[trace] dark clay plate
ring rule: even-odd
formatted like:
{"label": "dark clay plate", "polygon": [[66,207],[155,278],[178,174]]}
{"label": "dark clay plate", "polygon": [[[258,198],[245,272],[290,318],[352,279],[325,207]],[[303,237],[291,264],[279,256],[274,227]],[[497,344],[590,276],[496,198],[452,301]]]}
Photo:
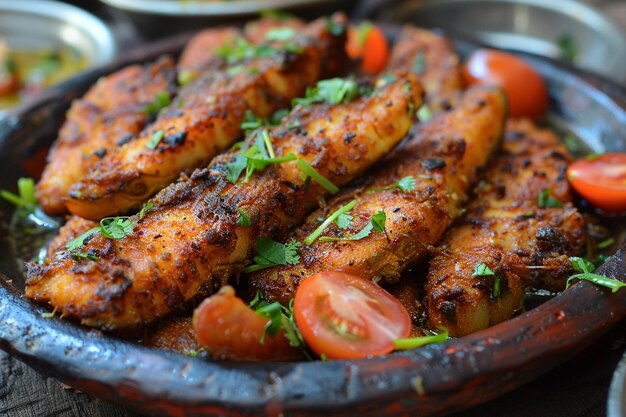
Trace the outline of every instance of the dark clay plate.
{"label": "dark clay plate", "polygon": [[[626,316],[626,292],[613,293],[583,282],[536,308],[502,324],[460,339],[373,359],[353,361],[288,363],[236,363],[214,362],[146,348],[62,320],[41,318],[46,310],[29,302],[22,295],[23,280],[7,237],[7,228],[0,228],[0,347],[41,372],[55,377],[84,392],[146,413],[176,416],[315,416],[430,416],[460,411],[496,397],[519,386],[563,362],[589,344],[609,328]],[[178,53],[187,38],[182,36],[134,52],[112,65],[83,74],[42,95],[34,102],[18,109],[0,123],[0,188],[13,189],[19,176],[38,176],[47,149],[55,138],[71,99],[80,96],[100,76],[129,64],[154,59],[160,53]],[[569,129],[584,139],[593,151],[626,150],[626,102],[623,88],[543,59],[528,57],[550,85],[552,122]],[[622,248],[601,267],[599,272],[626,281],[626,248]],[[457,47],[463,54],[475,47],[459,40]],[[3,206],[5,224],[9,221],[11,207]]]}

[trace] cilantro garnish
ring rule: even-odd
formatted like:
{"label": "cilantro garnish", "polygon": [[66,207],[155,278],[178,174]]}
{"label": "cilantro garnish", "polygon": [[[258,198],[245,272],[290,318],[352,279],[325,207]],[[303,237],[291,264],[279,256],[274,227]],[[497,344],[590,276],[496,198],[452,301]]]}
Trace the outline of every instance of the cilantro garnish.
{"label": "cilantro garnish", "polygon": [[602,275],[591,273],[595,270],[595,266],[590,262],[582,258],[576,257],[570,257],[569,259],[574,269],[580,273],[571,276],[567,281],[566,289],[572,285],[572,281],[577,280],[585,280],[593,283],[597,285],[609,288],[614,293],[626,286],[626,284],[618,280]]}
{"label": "cilantro garnish", "polygon": [[165,91],[157,94],[153,102],[147,104],[144,110],[145,113],[151,116],[155,115],[162,109],[166,107],[170,104],[171,100],[171,96],[169,92]]}
{"label": "cilantro garnish", "polygon": [[249,216],[243,209],[239,208],[237,210],[239,214],[238,223],[238,225],[245,227],[247,227],[251,226],[252,222]]}
{"label": "cilantro garnish", "polygon": [[292,43],[287,43],[278,47],[274,47],[267,44],[253,44],[242,38],[238,38],[231,44],[227,44],[223,46],[216,51],[217,55],[227,60],[230,65],[248,59],[257,59],[267,57],[274,57],[283,52],[296,53],[300,53],[303,51],[302,47]]}
{"label": "cilantro garnish", "polygon": [[295,98],[292,103],[294,106],[299,104],[306,106],[313,104],[325,103],[333,105],[340,104],[347,104],[359,96],[361,91],[357,82],[351,79],[334,78],[320,81],[319,81],[316,86],[307,88],[306,93],[304,98]]}
{"label": "cilantro garnish", "polygon": [[[327,218],[308,236],[304,240],[304,244],[311,245],[331,223],[339,220],[340,216],[344,215],[352,209],[356,204],[356,200],[352,200],[335,211]],[[341,219],[341,226],[338,221],[339,228],[347,228],[350,224],[353,217],[349,216],[349,220],[347,224],[346,223],[347,219],[345,217]]]}
{"label": "cilantro garnish", "polygon": [[275,126],[280,125],[283,118],[289,114],[289,109],[280,109],[272,114],[269,119],[262,118],[255,115],[251,110],[246,110],[245,115],[244,121],[240,124],[241,129],[244,130],[245,135],[247,136],[251,134],[253,130],[268,126]]}
{"label": "cilantro garnish", "polygon": [[545,189],[541,191],[541,192],[538,198],[538,204],[539,208],[555,208],[562,207],[562,203],[551,195],[552,191],[551,189]]}
{"label": "cilantro garnish", "polygon": [[448,339],[449,335],[448,330],[444,328],[440,328],[441,333],[433,335],[411,338],[407,338],[395,339],[393,342],[395,350],[408,350],[417,348],[425,345],[444,342]]}
{"label": "cilantro garnish", "polygon": [[339,190],[339,188],[310,165],[305,161],[301,159],[298,159],[297,166],[300,170],[304,181],[308,178],[310,178],[321,186],[327,191],[332,194],[336,194]]}
{"label": "cilantro garnish", "polygon": [[[96,256],[88,252],[87,255],[76,251],[95,235],[100,234],[104,237],[110,239],[120,239],[125,237],[132,232],[136,224],[130,217],[124,216],[118,216],[114,217],[108,217],[101,220],[99,225],[85,232],[76,238],[68,242],[65,246],[67,250],[71,252],[72,257],[76,259],[86,259],[95,260]],[[140,211],[137,215],[137,220],[141,220],[145,215],[149,211],[155,206],[152,202],[148,202]]]}
{"label": "cilantro garnish", "polygon": [[281,329],[284,331],[284,335],[291,347],[297,347],[302,348],[308,358],[308,353],[304,350],[305,346],[304,340],[294,320],[293,307],[293,298],[290,302],[288,307],[282,306],[279,302],[269,303],[264,299],[264,295],[259,291],[249,305],[256,313],[261,315],[270,319],[267,324],[263,335],[260,340],[260,344],[264,344],[265,338],[267,333],[272,338],[276,336]]}
{"label": "cilantro garnish", "polygon": [[18,193],[17,195],[7,190],[0,190],[0,197],[13,204],[20,209],[24,210],[29,213],[34,212],[37,207],[37,201],[35,193],[35,181],[31,178],[19,178],[17,182]]}
{"label": "cilantro garnish", "polygon": [[405,193],[415,190],[416,186],[415,178],[412,176],[407,176],[402,178],[396,182],[390,185],[382,187],[373,188],[368,190],[367,193],[374,193],[382,191],[391,190],[396,188]]}
{"label": "cilantro garnish", "polygon": [[149,142],[146,146],[147,148],[152,150],[156,149],[159,143],[160,143],[164,136],[164,132],[162,130],[158,130],[153,132],[150,138]]}
{"label": "cilantro garnish", "polygon": [[485,263],[481,263],[476,265],[473,273],[472,274],[473,277],[490,277],[494,279],[492,294],[494,298],[498,298],[501,293],[501,280],[500,276],[496,275]]}
{"label": "cilantro garnish", "polygon": [[357,241],[362,239],[370,235],[373,229],[377,233],[383,233],[385,225],[386,220],[386,216],[385,211],[381,210],[374,214],[371,218],[369,222],[356,234],[350,237],[337,237],[323,236],[318,239],[324,242],[347,241]]}
{"label": "cilantro garnish", "polygon": [[285,244],[275,241],[268,237],[264,236],[257,239],[254,244],[257,254],[253,259],[256,264],[250,265],[243,269],[245,273],[250,273],[270,267],[281,265],[297,265],[300,261],[300,257],[298,253],[298,248],[302,245],[293,239]]}
{"label": "cilantro garnish", "polygon": [[232,183],[235,184],[243,171],[246,167],[248,162],[246,157],[240,152],[235,155],[232,161],[225,165],[226,169],[225,177]]}

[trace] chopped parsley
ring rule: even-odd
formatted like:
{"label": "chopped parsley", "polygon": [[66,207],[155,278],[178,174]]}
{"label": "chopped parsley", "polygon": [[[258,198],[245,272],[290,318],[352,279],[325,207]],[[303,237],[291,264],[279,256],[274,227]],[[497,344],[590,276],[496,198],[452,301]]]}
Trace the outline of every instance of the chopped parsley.
{"label": "chopped parsley", "polygon": [[408,350],[413,349],[424,346],[430,344],[440,343],[444,342],[448,339],[449,335],[448,330],[444,328],[440,328],[441,333],[433,335],[411,338],[407,338],[395,339],[393,342],[395,350]]}
{"label": "chopped parsley", "polygon": [[319,184],[323,188],[327,191],[332,194],[336,194],[339,190],[339,188],[304,160],[298,158],[297,166],[300,170],[302,174],[303,179],[306,183],[307,177]]}
{"label": "chopped parsley", "polygon": [[552,191],[551,189],[542,190],[538,198],[538,204],[539,208],[555,208],[562,207],[562,203],[551,195]]}
{"label": "chopped parsley", "polygon": [[243,209],[239,208],[237,210],[239,214],[238,223],[238,225],[245,227],[248,227],[252,225],[252,222],[249,216]]}
{"label": "chopped parsley", "polygon": [[302,47],[292,43],[286,43],[278,47],[274,47],[267,44],[253,44],[242,38],[237,38],[233,43],[229,43],[216,50],[216,55],[217,55],[225,59],[231,65],[247,59],[257,59],[267,57],[275,57],[284,52],[294,53],[298,54],[303,51]]}
{"label": "chopped parsley", "polygon": [[[342,215],[346,215],[356,204],[356,200],[352,200],[335,211],[327,218],[308,236],[304,240],[304,244],[311,245],[331,223],[337,221],[338,227],[343,229],[349,227],[352,221],[352,217],[348,215],[349,220],[345,217],[341,218]],[[338,223],[340,219],[341,223]]]}
{"label": "chopped parsley", "polygon": [[[120,239],[125,237],[132,232],[136,224],[130,217],[124,216],[118,216],[114,217],[108,217],[101,220],[99,225],[85,232],[76,238],[68,242],[65,246],[67,250],[71,252],[72,257],[76,259],[86,259],[95,260],[96,256],[88,252],[91,257],[75,252],[81,247],[90,239],[97,234],[109,239]],[[148,202],[137,215],[137,220],[141,220],[147,212],[153,209],[154,205],[152,202]]]}
{"label": "chopped parsley", "polygon": [[402,178],[396,182],[390,185],[382,187],[373,188],[368,190],[367,193],[374,193],[382,191],[391,190],[396,188],[405,193],[415,190],[416,186],[415,178],[412,176],[407,176]]}
{"label": "chopped parsley", "polygon": [[251,110],[246,110],[245,114],[244,119],[240,126],[244,132],[246,136],[250,135],[253,131],[262,127],[271,126],[275,126],[280,125],[281,121],[285,117],[289,114],[289,109],[280,109],[272,114],[269,119],[262,118],[255,115]]}
{"label": "chopped parsley", "polygon": [[567,281],[566,289],[570,287],[575,280],[585,280],[604,287],[611,289],[612,293],[615,293],[622,288],[626,287],[626,283],[620,281],[606,276],[593,273],[595,266],[594,264],[582,258],[576,257],[570,257],[569,259],[574,269],[581,273],[570,276]]}
{"label": "chopped parsley", "polygon": [[171,101],[171,96],[169,92],[165,91],[157,94],[153,102],[147,104],[144,110],[145,113],[151,116],[158,114],[160,110],[170,105]]}
{"label": "chopped parsley", "polygon": [[270,303],[266,301],[263,294],[259,291],[249,305],[256,313],[270,319],[265,327],[264,332],[259,342],[264,345],[266,334],[273,338],[278,334],[280,330],[284,330],[284,335],[291,347],[305,348],[305,342],[295,322],[293,311],[293,298],[290,302],[288,307],[283,306],[277,302]]}
{"label": "chopped parsley", "polygon": [[18,193],[17,195],[7,190],[0,190],[0,197],[13,204],[18,208],[23,210],[26,212],[31,213],[35,211],[38,205],[35,193],[35,181],[31,178],[19,178],[17,182]]}
{"label": "chopped parsley", "polygon": [[225,176],[231,183],[235,184],[243,171],[246,169],[247,163],[247,158],[240,152],[235,155],[233,160],[225,165],[226,169]]}
{"label": "chopped parsley", "polygon": [[195,72],[187,70],[182,70],[178,73],[177,77],[177,81],[179,85],[180,86],[184,86],[197,78],[197,74]]}
{"label": "chopped parsley", "polygon": [[257,239],[254,244],[257,254],[253,259],[255,263],[244,268],[244,273],[250,273],[267,268],[279,265],[297,265],[300,261],[300,257],[298,253],[298,248],[302,245],[293,239],[285,244],[275,241],[268,237],[264,236]]}
{"label": "chopped parsley", "polygon": [[349,241],[357,241],[362,239],[370,235],[373,229],[377,233],[383,233],[385,225],[386,220],[386,216],[385,211],[381,210],[374,214],[371,218],[369,222],[356,234],[350,237],[337,237],[323,236],[318,239],[324,242]]}
{"label": "chopped parsley", "polygon": [[295,98],[292,103],[294,106],[299,105],[308,106],[312,104],[326,103],[331,105],[342,104],[347,104],[363,94],[364,90],[360,88],[358,83],[354,80],[349,78],[334,78],[320,81],[319,81],[316,86],[307,88],[306,93],[304,98]]}
{"label": "chopped parsley", "polygon": [[148,143],[146,146],[149,149],[153,150],[157,148],[159,143],[160,143],[164,136],[164,132],[161,130],[157,130],[152,133],[152,134]]}
{"label": "chopped parsley", "polygon": [[472,274],[473,277],[490,277],[494,279],[493,285],[492,294],[494,298],[498,298],[501,293],[501,280],[500,276],[496,275],[485,263],[481,263],[476,265],[473,273]]}

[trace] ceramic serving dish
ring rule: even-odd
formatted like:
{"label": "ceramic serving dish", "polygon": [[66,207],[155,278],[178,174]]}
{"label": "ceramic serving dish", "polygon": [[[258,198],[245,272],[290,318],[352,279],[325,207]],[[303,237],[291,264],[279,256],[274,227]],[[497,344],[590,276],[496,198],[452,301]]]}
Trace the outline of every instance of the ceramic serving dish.
{"label": "ceramic serving dish", "polygon": [[[626,316],[626,291],[616,293],[582,282],[540,306],[504,323],[460,339],[372,359],[348,361],[286,363],[238,363],[216,362],[150,349],[57,319],[42,319],[46,310],[29,302],[22,295],[23,281],[4,227],[0,235],[0,347],[41,372],[53,376],[82,391],[145,413],[173,416],[387,416],[430,416],[455,412],[484,402],[519,386],[563,362],[589,344],[610,327]],[[71,99],[80,95],[100,76],[130,63],[150,60],[163,53],[179,53],[187,37],[183,35],[127,55],[114,64],[81,75],[43,94],[36,101],[18,109],[0,123],[0,188],[13,189],[18,176],[38,176],[46,152],[55,137]],[[528,57],[550,85],[552,123],[577,133],[595,151],[626,150],[626,104],[624,88],[544,59]],[[626,281],[626,249],[622,247],[598,271]],[[470,51],[474,45],[459,41],[455,44],[462,53]],[[12,208],[2,205],[5,224],[9,220]]]}

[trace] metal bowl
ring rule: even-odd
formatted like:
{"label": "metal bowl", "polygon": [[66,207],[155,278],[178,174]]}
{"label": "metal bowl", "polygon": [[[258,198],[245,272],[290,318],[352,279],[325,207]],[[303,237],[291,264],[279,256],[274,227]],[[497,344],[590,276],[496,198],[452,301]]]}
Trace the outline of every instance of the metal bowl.
{"label": "metal bowl", "polygon": [[339,9],[346,10],[354,4],[355,0],[236,0],[222,1],[140,0],[99,0],[109,6],[115,16],[128,17],[142,33],[148,37],[155,38],[178,32],[201,28],[210,25],[239,22],[244,18],[252,16],[264,10],[285,10],[296,12],[304,17],[311,18],[330,13]]}
{"label": "metal bowl", "polygon": [[0,37],[6,40],[10,46],[19,49],[33,49],[45,47],[69,47],[87,60],[90,67],[102,65],[112,60],[116,53],[116,46],[112,33],[104,23],[94,16],[74,6],[55,1],[27,0],[18,1],[10,0],[0,0]]}
{"label": "metal bowl", "polygon": [[379,7],[377,19],[399,22],[411,22],[420,26],[442,28],[447,32],[499,48],[533,53],[556,59],[564,58],[559,42],[563,37],[574,46],[577,53],[573,61],[574,65],[623,83],[626,79],[626,37],[619,27],[608,18],[589,6],[574,0],[547,1],[543,0],[423,0],[402,2],[396,7]]}
{"label": "metal bowl", "polygon": [[626,351],[618,365],[613,377],[609,391],[609,394],[607,406],[607,417],[626,417]]}
{"label": "metal bowl", "polygon": [[[51,375],[84,392],[151,415],[241,417],[245,416],[344,417],[359,415],[363,417],[438,416],[471,407],[518,387],[570,358],[626,316],[626,295],[623,291],[615,294],[583,281],[542,305],[501,324],[468,336],[415,350],[365,360],[291,363],[243,363],[211,362],[187,356],[145,348],[59,319],[42,319],[45,310],[23,297],[23,282],[4,229],[0,225],[0,347],[39,371]],[[187,39],[182,37],[139,49],[106,67],[81,75],[40,96],[37,101],[18,109],[0,123],[0,188],[12,188],[19,176],[37,176],[46,151],[54,139],[72,98],[80,95],[101,76],[131,63],[148,62],[163,53],[178,54]],[[622,87],[540,58],[528,58],[548,83],[552,100],[550,112],[571,130],[593,132],[596,140],[589,147],[599,151],[626,150],[626,93]],[[608,260],[598,271],[626,281],[626,247]],[[455,42],[457,49],[466,55],[476,46],[466,42]],[[5,205],[3,212],[8,218],[12,210]]]}

